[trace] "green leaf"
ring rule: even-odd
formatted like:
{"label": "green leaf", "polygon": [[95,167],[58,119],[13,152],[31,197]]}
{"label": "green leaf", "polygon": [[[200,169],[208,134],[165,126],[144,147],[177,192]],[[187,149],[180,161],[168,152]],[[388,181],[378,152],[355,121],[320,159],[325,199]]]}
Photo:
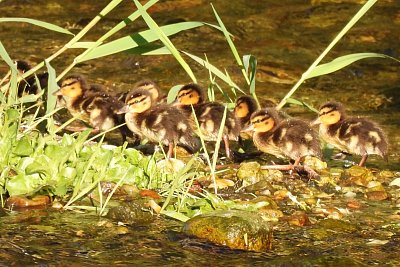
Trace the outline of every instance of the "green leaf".
{"label": "green leaf", "polygon": [[170,104],[176,100],[177,92],[178,94],[179,90],[184,86],[182,85],[176,85],[172,87],[168,92],[167,99],[167,103]]}
{"label": "green leaf", "polygon": [[316,113],[320,112],[309,104],[303,101],[298,100],[293,98],[288,98],[287,101],[287,103],[293,104],[305,107],[312,111]]}
{"label": "green leaf", "polygon": [[211,4],[214,14],[218,22],[231,50],[237,63],[241,69],[244,77],[247,83],[250,84],[249,80],[244,69],[243,62],[242,62],[238,52],[231,38],[230,34],[226,28],[224,24],[216,11],[213,5],[214,4]]}
{"label": "green leaf", "polygon": [[178,220],[182,222],[185,222],[190,219],[190,218],[183,214],[176,211],[170,210],[162,210],[161,213],[162,214],[174,219]]}
{"label": "green leaf", "polygon": [[1,41],[0,42],[0,54],[1,58],[7,63],[7,65],[16,72],[18,73],[17,67],[16,66],[11,58],[7,52]]}
{"label": "green leaf", "polygon": [[[78,60],[81,62],[97,58],[106,56],[120,52],[128,50],[142,46],[146,47],[146,45],[159,39],[159,35],[154,32],[155,31],[151,29],[137,33],[117,39],[108,43],[95,48],[91,51]],[[182,31],[202,26],[205,24],[201,22],[181,22],[160,27],[163,33],[167,36],[173,35]]]}
{"label": "green leaf", "polygon": [[247,55],[243,56],[244,67],[246,72],[249,76],[250,84],[250,94],[255,94],[255,92],[256,86],[255,88],[256,77],[257,59],[252,55]]}
{"label": "green leaf", "polygon": [[14,150],[14,154],[20,156],[27,156],[31,155],[34,151],[33,152],[33,148],[29,139],[26,135],[19,140],[17,141],[16,146]]}
{"label": "green leaf", "polygon": [[19,174],[18,175],[13,177],[8,180],[5,187],[7,191],[10,196],[19,195],[31,194],[38,190],[43,186],[45,185],[44,181],[42,180],[38,174],[31,175]]}
{"label": "green leaf", "polygon": [[68,48],[70,48],[87,49],[92,47],[92,46],[96,44],[96,42],[77,42],[73,44]]}
{"label": "green leaf", "polygon": [[343,68],[359,60],[369,58],[385,58],[394,60],[400,63],[400,60],[397,59],[384,54],[374,53],[353,53],[355,54],[351,54],[339,57],[327,63],[319,65],[312,70],[305,78],[307,79],[327,74],[334,72]]}
{"label": "green leaf", "polygon": [[0,22],[21,22],[28,23],[54,31],[66,34],[73,35],[71,32],[59,26],[49,23],[33,19],[27,18],[0,18]]}
{"label": "green leaf", "polygon": [[48,92],[47,93],[47,97],[46,114],[48,114],[53,111],[56,105],[56,96],[53,95],[54,92],[58,90],[59,87],[56,81],[56,73],[54,69],[47,60],[45,60],[46,68],[47,66],[49,76],[48,79],[48,84],[47,88]]}

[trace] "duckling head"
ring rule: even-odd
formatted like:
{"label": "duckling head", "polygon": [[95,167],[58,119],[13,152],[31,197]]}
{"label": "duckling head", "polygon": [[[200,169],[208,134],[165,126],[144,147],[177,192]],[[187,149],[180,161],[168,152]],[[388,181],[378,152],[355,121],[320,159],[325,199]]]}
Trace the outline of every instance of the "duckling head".
{"label": "duckling head", "polygon": [[257,104],[254,98],[250,96],[245,96],[247,95],[243,96],[242,96],[237,99],[234,111],[235,116],[238,118],[243,118],[250,117],[250,116],[253,112],[257,110]]}
{"label": "duckling head", "polygon": [[181,105],[187,105],[187,106],[199,104],[204,102],[205,98],[204,91],[199,85],[192,83],[191,83],[182,87],[179,91],[176,98],[176,104]]}
{"label": "duckling head", "polygon": [[314,124],[318,124],[322,123],[323,125],[327,125],[327,126],[335,124],[345,117],[345,110],[342,104],[337,102],[327,102],[321,106],[319,110],[318,119],[312,123]]}
{"label": "duckling head", "polygon": [[58,91],[54,92],[54,95],[61,96],[66,96],[71,98],[75,98],[79,97],[83,95],[85,90],[86,90],[90,87],[89,86],[86,81],[82,76],[78,75],[71,75],[63,80],[61,84],[60,88]]}
{"label": "duckling head", "polygon": [[254,112],[251,116],[250,121],[251,125],[251,129],[255,132],[268,132],[274,129],[274,128],[279,122],[279,116],[275,109],[271,108],[267,108]]}
{"label": "duckling head", "polygon": [[147,90],[151,93],[152,101],[155,102],[159,99],[160,95],[160,89],[155,82],[154,82],[150,80],[143,80],[138,82],[134,85],[135,90],[136,89],[142,89]]}
{"label": "duckling head", "polygon": [[135,113],[141,113],[146,111],[151,108],[152,104],[152,97],[151,92],[145,89],[135,89],[129,93],[126,98],[126,102],[125,102],[128,107],[128,111],[126,112]]}
{"label": "duckling head", "polygon": [[32,67],[27,61],[23,60],[19,60],[15,61],[17,69],[18,69],[21,74],[26,72],[30,70]]}

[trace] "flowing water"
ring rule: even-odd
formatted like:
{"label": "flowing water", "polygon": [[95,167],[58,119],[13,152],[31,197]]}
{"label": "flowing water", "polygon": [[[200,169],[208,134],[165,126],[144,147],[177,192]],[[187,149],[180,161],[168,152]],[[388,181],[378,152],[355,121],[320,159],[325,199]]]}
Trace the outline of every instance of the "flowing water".
{"label": "flowing water", "polygon": [[[157,265],[204,266],[220,266],[229,264],[235,266],[330,266],[399,265],[400,226],[399,210],[395,203],[387,200],[379,202],[364,201],[368,208],[361,213],[354,212],[348,219],[357,227],[357,231],[330,230],[331,236],[321,241],[308,228],[282,227],[275,234],[275,248],[267,253],[233,251],[184,237],[179,234],[181,223],[160,219],[147,225],[131,225],[128,234],[120,235],[96,222],[103,220],[89,215],[43,211],[17,212],[1,218],[0,265],[76,266],[81,265],[153,266]],[[212,3],[233,36],[240,55],[253,54],[258,59],[257,94],[261,99],[280,100],[360,7],[361,0],[302,0],[224,1],[220,0]],[[293,96],[316,107],[327,100],[340,100],[355,114],[367,116],[380,123],[388,135],[390,144],[389,162],[385,163],[378,158],[372,158],[369,167],[399,171],[400,160],[400,64],[386,59],[366,59],[332,74],[309,80]],[[75,67],[73,72],[86,74],[90,81],[106,85],[112,92],[127,90],[138,80],[150,78],[157,82],[165,92],[174,85],[191,82],[189,78],[172,56],[141,56],[123,53],[85,62]],[[328,55],[324,62],[346,54],[364,52],[383,53],[400,58],[400,2],[395,0],[380,0],[335,47]],[[106,5],[107,1],[3,0],[0,4],[0,17],[29,17],[53,23],[77,33]],[[68,41],[70,37],[26,24],[0,23],[0,40],[13,59],[25,59],[36,64],[52,54]],[[214,29],[204,27],[178,34],[170,39],[178,48],[201,57],[206,53],[209,61],[219,68],[227,70],[234,81],[247,91],[243,77],[222,34]],[[182,21],[203,21],[216,23],[209,1],[201,0],[162,1],[149,11],[159,25]],[[107,16],[85,37],[86,41],[95,40],[134,10],[134,2],[126,1]],[[71,50],[51,62],[59,74],[71,62],[78,52]],[[200,84],[207,86],[209,73],[188,59]],[[144,22],[139,19],[122,31],[118,37],[146,29]],[[299,107],[291,106],[284,109],[290,114],[310,119],[316,115]],[[366,244],[372,238],[390,240],[382,245]],[[0,77],[8,71],[7,65],[0,63]],[[227,86],[220,82],[221,87],[228,90]]]}

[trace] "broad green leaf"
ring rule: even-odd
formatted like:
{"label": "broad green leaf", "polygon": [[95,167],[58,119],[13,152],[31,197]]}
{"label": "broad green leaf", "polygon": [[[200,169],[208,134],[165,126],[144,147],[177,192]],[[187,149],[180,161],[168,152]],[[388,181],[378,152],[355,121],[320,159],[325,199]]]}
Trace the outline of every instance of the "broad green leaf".
{"label": "broad green leaf", "polygon": [[147,12],[138,0],[134,0],[134,2],[136,6],[140,12],[142,17],[146,23],[149,28],[155,33],[156,33],[161,42],[170,50],[172,54],[182,67],[187,73],[192,80],[192,81],[196,83],[197,81],[195,76],[191,69],[184,59],[165,33],[149,15]]}
{"label": "broad green leaf", "polygon": [[177,95],[179,91],[183,86],[184,85],[176,85],[172,87],[169,91],[167,97],[167,103],[170,104],[175,101]]}
{"label": "broad green leaf", "polygon": [[0,18],[0,22],[21,22],[28,23],[54,31],[66,34],[73,35],[71,32],[59,26],[49,23],[33,19],[27,18]]}
{"label": "broad green leaf", "polygon": [[185,222],[190,219],[190,218],[183,214],[176,211],[170,210],[162,210],[161,213],[162,214],[174,219],[178,220],[182,222]]}
{"label": "broad green leaf", "polygon": [[6,184],[5,187],[7,191],[10,196],[19,195],[32,194],[38,190],[45,185],[44,180],[40,178],[41,177],[37,174],[31,175],[26,175],[22,173],[9,179]]}
{"label": "broad green leaf", "polygon": [[351,64],[356,61],[363,59],[370,58],[385,58],[394,60],[400,63],[400,60],[397,59],[386,55],[385,54],[373,53],[354,53],[356,54],[351,54],[339,57],[327,63],[319,65],[312,70],[305,78],[307,79],[327,74],[334,72],[343,68]]}
{"label": "broad green leaf", "polygon": [[[152,29],[137,33],[117,39],[108,43],[95,48],[91,51],[79,59],[79,62],[81,62],[97,58],[106,56],[127,50],[135,48],[146,45],[159,39],[159,37]],[[160,27],[164,34],[168,36],[173,35],[182,31],[202,26],[205,24],[201,22],[182,22],[180,23],[172,24]]]}
{"label": "broad green leaf", "polygon": [[167,55],[172,53],[163,45],[153,44],[151,43],[146,45],[141,46],[131,49],[125,51],[125,52],[130,54],[147,55]]}
{"label": "broad green leaf", "polygon": [[31,155],[34,151],[30,141],[29,140],[29,139],[26,135],[19,140],[17,141],[16,146],[13,152],[14,152],[15,155],[22,156],[27,156]]}

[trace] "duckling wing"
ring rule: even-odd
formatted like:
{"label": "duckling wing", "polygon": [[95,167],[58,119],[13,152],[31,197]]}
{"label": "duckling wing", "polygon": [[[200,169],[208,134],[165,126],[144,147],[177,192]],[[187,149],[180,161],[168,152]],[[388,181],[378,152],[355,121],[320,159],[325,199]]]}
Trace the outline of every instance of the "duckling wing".
{"label": "duckling wing", "polygon": [[[206,138],[210,140],[214,140],[217,138],[225,110],[225,106],[219,103],[215,102],[210,102],[196,106],[195,113],[199,122],[200,128],[203,134]],[[229,139],[233,140],[237,140],[238,136],[240,132],[240,125],[239,123],[231,111],[227,110],[224,128],[224,134],[228,135]]]}
{"label": "duckling wing", "polygon": [[369,120],[362,118],[349,118],[344,120],[340,127],[338,131],[338,137],[346,142],[351,152],[360,155],[362,155],[366,153],[371,154],[377,154],[385,157],[387,153],[387,148],[388,146],[387,139],[382,129],[375,123]]}
{"label": "duckling wing", "polygon": [[293,119],[289,119],[281,122],[275,131],[273,137],[273,143],[278,144],[284,154],[289,157],[293,159],[309,155],[314,156],[320,157],[322,156],[319,139],[317,133],[305,122],[301,120]]}

